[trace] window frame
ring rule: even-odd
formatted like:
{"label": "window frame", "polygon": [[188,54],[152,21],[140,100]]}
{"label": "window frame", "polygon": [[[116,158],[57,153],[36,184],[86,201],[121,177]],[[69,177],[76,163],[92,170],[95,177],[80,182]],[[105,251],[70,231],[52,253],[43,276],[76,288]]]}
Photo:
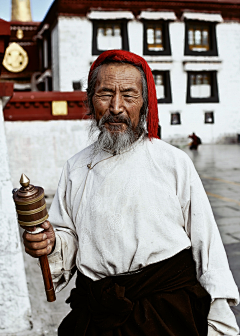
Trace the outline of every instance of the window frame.
{"label": "window frame", "polygon": [[[218,56],[218,51],[216,33],[216,22],[212,22],[195,20],[185,20],[185,38],[184,55],[189,56]],[[204,51],[200,51],[192,50],[189,47],[188,34],[189,27],[191,24],[200,25],[208,25],[209,27],[209,50]]]}
{"label": "window frame", "polygon": [[105,51],[106,50],[101,50],[97,48],[97,30],[99,25],[103,23],[116,24],[116,23],[120,25],[121,26],[122,46],[122,50],[130,51],[129,50],[129,43],[127,26],[128,20],[126,19],[117,19],[115,20],[91,20],[92,22],[92,29],[93,27],[92,34],[92,55],[99,55]]}
{"label": "window frame", "polygon": [[[158,104],[168,104],[172,103],[172,95],[171,88],[170,75],[170,71],[168,70],[152,70],[152,74],[163,74],[163,78],[165,93],[165,98],[163,98],[157,99]],[[156,84],[155,85],[156,87]]]}
{"label": "window frame", "polygon": [[[204,124],[210,124],[210,125],[215,123],[215,118],[214,111],[205,111],[204,114]],[[208,114],[212,114],[212,122],[207,122],[207,117],[206,119],[207,115]]]}
{"label": "window frame", "polygon": [[[163,20],[142,20],[143,24],[143,55],[149,55],[154,56],[163,55],[167,55],[171,56],[171,47],[170,43],[169,26],[169,21]],[[162,31],[163,43],[164,49],[162,50],[156,51],[150,50],[148,49],[147,38],[147,28],[148,24],[155,25],[156,27],[158,23],[161,23],[162,27]]]}
{"label": "window frame", "polygon": [[[170,115],[170,124],[171,126],[182,125],[181,118],[181,113],[179,112],[172,112]],[[179,117],[179,123],[175,124],[177,123],[173,123],[173,115],[178,115]]]}
{"label": "window frame", "polygon": [[[218,83],[217,82],[217,71],[188,71],[187,74],[187,92],[186,103],[219,103]],[[191,81],[191,74],[206,74],[204,73],[210,74],[211,78],[211,96],[206,98],[203,98],[191,97],[190,93]]]}

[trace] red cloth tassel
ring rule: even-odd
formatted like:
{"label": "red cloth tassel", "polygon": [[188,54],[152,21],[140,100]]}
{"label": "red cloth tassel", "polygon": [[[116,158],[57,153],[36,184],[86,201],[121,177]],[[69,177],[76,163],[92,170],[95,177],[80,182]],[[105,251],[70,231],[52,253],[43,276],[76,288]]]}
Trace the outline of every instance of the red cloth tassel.
{"label": "red cloth tassel", "polygon": [[93,70],[104,62],[109,60],[118,61],[124,61],[141,67],[145,74],[147,82],[148,92],[148,107],[147,124],[148,136],[151,140],[151,138],[159,138],[157,134],[158,130],[158,122],[159,124],[158,115],[157,100],[155,84],[151,69],[146,61],[141,57],[133,53],[127,51],[121,50],[110,50],[102,53],[95,61],[91,66],[88,78],[88,82],[90,81]]}

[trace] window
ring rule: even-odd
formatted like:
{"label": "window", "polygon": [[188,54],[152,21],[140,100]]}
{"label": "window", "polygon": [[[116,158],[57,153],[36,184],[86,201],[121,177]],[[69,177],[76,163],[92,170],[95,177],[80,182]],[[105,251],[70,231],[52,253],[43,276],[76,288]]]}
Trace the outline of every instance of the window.
{"label": "window", "polygon": [[162,24],[157,25],[159,26],[152,25],[151,24],[147,26],[147,44],[148,50],[152,51],[162,51],[163,49],[163,45],[162,28]]}
{"label": "window", "polygon": [[205,124],[213,124],[214,122],[214,113],[212,112],[205,112]]}
{"label": "window", "polygon": [[168,22],[161,20],[163,21],[144,21],[144,47],[143,54],[146,55],[171,55],[169,36]]}
{"label": "window", "polygon": [[211,97],[211,78],[210,73],[192,73],[190,76],[190,96],[193,98],[207,98]]}
{"label": "window", "polygon": [[201,72],[188,72],[187,96],[187,103],[196,103],[219,102],[218,91],[217,80],[217,76],[216,71],[205,71]]}
{"label": "window", "polygon": [[82,82],[80,81],[73,81],[72,84],[74,92],[75,91],[82,91]]}
{"label": "window", "polygon": [[151,73],[153,73],[153,77],[155,82],[156,88],[157,97],[158,103],[172,103],[171,87],[170,80],[170,76],[169,71],[157,71],[155,70]]}
{"label": "window", "polygon": [[210,45],[209,44],[209,26],[207,25],[199,25],[189,24],[188,35],[188,41],[189,49],[195,51],[205,51],[209,50]]}
{"label": "window", "polygon": [[192,21],[188,20],[190,21],[186,21],[185,44],[185,55],[197,55],[216,56],[218,55],[216,37],[216,27],[215,29],[216,24],[211,22],[211,23],[204,22],[198,21]]}
{"label": "window", "polygon": [[178,112],[176,113],[171,113],[171,125],[177,125],[181,124],[180,113]]}
{"label": "window", "polygon": [[128,38],[127,29],[127,20],[114,20],[116,21],[104,20],[99,21],[93,20],[93,34],[92,55],[100,55],[104,51],[112,49],[118,49],[129,50]]}

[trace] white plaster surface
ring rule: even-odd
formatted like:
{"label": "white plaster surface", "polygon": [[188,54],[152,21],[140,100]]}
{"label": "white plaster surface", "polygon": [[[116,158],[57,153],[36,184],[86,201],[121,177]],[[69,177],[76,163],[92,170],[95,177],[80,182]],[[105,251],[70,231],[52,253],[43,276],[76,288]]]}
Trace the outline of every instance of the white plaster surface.
{"label": "white plaster surface", "polygon": [[2,110],[2,101],[0,98],[0,227],[1,231],[0,240],[0,334],[4,334],[23,331],[31,328],[31,313],[30,304],[26,281],[22,252],[16,215],[15,206],[12,197],[12,184],[10,178],[7,154],[7,149]]}
{"label": "white plaster surface", "polygon": [[84,85],[86,83],[91,60],[92,48],[92,23],[87,18],[81,17],[58,17],[58,27],[59,49],[59,91],[73,91],[72,82],[77,81],[81,79]]}
{"label": "white plaster surface", "polygon": [[[143,25],[141,21],[134,19],[127,22],[130,51],[144,57],[148,62],[152,70],[169,70],[172,90],[172,104],[158,104],[160,122],[162,127],[162,139],[175,143],[181,142],[188,143],[188,135],[194,132],[199,135],[204,143],[216,143],[238,138],[236,133],[240,133],[240,111],[239,107],[240,75],[240,24],[236,22],[218,22],[216,27],[219,56],[208,57],[200,56],[184,56],[185,23],[181,21],[174,21],[169,23],[172,56],[143,56]],[[53,40],[58,38],[59,55],[54,57],[56,61],[59,57],[59,91],[72,91],[72,82],[82,80],[83,87],[86,87],[88,73],[90,66],[97,56],[92,55],[92,23],[87,17],[63,17],[59,16],[57,25],[58,35],[53,30]],[[186,104],[187,74],[186,70],[217,70],[217,75],[220,103]],[[181,125],[170,125],[171,113],[179,112],[181,116]],[[214,112],[215,124],[204,124],[204,112]],[[219,14],[203,14],[202,18],[210,21],[220,19]],[[56,89],[58,78],[53,78],[54,86]]]}
{"label": "white plaster surface", "polygon": [[14,187],[19,187],[20,174],[25,173],[30,179],[32,184],[42,186],[46,192],[51,191],[55,191],[57,187],[64,163],[72,156],[90,144],[88,140],[88,129],[89,121],[83,120],[60,120],[56,121],[9,122],[5,122],[5,126],[9,157],[9,162],[12,182]]}

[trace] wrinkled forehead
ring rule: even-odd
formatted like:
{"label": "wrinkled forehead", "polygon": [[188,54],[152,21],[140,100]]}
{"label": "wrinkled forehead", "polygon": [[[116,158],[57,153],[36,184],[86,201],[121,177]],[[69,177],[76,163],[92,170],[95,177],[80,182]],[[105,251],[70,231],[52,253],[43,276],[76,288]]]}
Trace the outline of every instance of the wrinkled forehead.
{"label": "wrinkled forehead", "polygon": [[114,62],[115,63],[111,63],[103,64],[100,68],[97,77],[97,84],[99,85],[103,84],[122,85],[126,86],[131,84],[137,86],[142,85],[142,80],[140,71],[134,66],[130,64],[126,63]]}

